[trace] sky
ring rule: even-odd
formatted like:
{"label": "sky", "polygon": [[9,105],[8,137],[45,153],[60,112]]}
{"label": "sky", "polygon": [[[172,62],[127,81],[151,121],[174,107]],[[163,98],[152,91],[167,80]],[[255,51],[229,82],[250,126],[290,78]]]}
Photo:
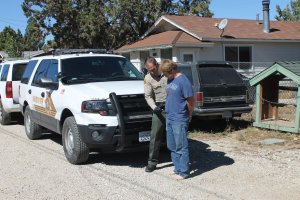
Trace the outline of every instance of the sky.
{"label": "sky", "polygon": [[[256,14],[259,14],[261,20],[262,18],[262,0],[212,0],[210,5],[210,9],[214,14],[214,18],[222,18],[245,19],[251,19],[256,20]],[[24,15],[21,6],[23,0],[2,0],[0,15],[0,31],[2,31],[5,26],[11,26],[15,30],[20,29],[23,34],[24,34],[26,27],[27,23],[27,19]],[[285,8],[287,4],[289,4],[291,0],[271,0],[270,7],[270,19],[273,20],[276,14],[276,5],[280,5],[281,8]]]}

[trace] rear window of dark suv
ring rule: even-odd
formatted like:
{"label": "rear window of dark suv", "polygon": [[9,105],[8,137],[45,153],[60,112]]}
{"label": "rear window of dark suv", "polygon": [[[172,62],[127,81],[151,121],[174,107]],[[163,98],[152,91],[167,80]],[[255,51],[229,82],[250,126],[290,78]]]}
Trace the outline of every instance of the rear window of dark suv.
{"label": "rear window of dark suv", "polygon": [[199,69],[200,82],[203,84],[222,85],[237,84],[243,84],[242,80],[236,71],[231,66],[227,65],[200,65],[198,71]]}
{"label": "rear window of dark suv", "polygon": [[28,63],[22,63],[18,64],[14,64],[12,70],[12,81],[20,81],[21,79],[27,64]]}

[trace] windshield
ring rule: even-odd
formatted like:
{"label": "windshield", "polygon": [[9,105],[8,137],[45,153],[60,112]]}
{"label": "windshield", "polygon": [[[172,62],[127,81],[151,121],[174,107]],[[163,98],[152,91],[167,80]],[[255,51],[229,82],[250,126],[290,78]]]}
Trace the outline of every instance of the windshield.
{"label": "windshield", "polygon": [[71,58],[62,60],[61,65],[61,74],[60,76],[63,83],[68,84],[72,84],[90,82],[117,81],[140,80],[144,80],[141,74],[126,58],[118,57],[106,57],[102,56],[96,57],[85,57]]}

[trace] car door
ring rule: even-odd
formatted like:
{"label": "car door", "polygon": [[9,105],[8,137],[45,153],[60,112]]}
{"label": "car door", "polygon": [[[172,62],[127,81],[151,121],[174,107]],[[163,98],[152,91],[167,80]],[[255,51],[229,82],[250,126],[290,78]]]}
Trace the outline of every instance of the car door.
{"label": "car door", "polygon": [[[47,128],[51,130],[56,131],[57,126],[57,121],[55,118],[55,116],[57,112],[56,107],[53,102],[52,97],[53,94],[57,93],[57,89],[50,88],[42,86],[43,90],[41,92],[41,96],[43,99],[43,109],[40,115],[41,119],[41,121],[44,125]],[[58,75],[58,61],[54,59],[51,59],[49,64],[43,77],[54,82],[58,82],[57,73]]]}
{"label": "car door", "polygon": [[19,89],[20,81],[25,70],[27,63],[28,62],[23,62],[25,63],[17,63],[12,65],[12,86],[13,92],[12,90],[13,96],[13,102],[16,104],[20,103],[19,102]]}

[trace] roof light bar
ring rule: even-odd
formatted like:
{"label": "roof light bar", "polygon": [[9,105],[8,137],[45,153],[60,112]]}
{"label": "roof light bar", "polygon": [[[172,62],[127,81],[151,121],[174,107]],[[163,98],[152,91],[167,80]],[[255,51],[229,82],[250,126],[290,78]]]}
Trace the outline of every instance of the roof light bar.
{"label": "roof light bar", "polygon": [[106,49],[57,49],[54,51],[54,55],[58,55],[75,54],[86,54],[90,53],[97,54],[103,54],[108,53]]}

